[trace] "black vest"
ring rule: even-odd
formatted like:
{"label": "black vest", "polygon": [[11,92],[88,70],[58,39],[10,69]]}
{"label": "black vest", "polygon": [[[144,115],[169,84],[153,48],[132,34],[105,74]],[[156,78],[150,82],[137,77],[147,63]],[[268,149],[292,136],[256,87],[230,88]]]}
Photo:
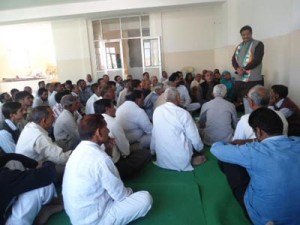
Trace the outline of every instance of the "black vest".
{"label": "black vest", "polygon": [[4,121],[3,122],[0,127],[0,130],[5,130],[11,134],[13,139],[15,142],[16,144],[20,135],[20,133],[19,129],[15,130],[15,131],[11,129],[9,125]]}

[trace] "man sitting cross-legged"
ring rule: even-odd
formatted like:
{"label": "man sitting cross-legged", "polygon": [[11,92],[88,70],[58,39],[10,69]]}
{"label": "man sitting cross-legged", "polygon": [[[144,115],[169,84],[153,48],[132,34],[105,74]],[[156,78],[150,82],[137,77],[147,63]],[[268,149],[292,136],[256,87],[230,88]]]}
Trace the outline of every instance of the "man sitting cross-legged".
{"label": "man sitting cross-legged", "polygon": [[58,181],[60,181],[62,177],[64,166],[70,155],[71,151],[66,152],[52,141],[48,134],[47,130],[53,125],[54,119],[54,114],[50,107],[51,106],[40,106],[33,109],[30,115],[30,122],[25,127],[21,133],[18,141],[16,147],[16,153],[22,154],[38,161],[45,161],[49,160],[55,163],[58,166],[56,166],[58,174]]}
{"label": "man sitting cross-legged", "polygon": [[145,106],[144,105],[144,97],[141,90],[134,90],[126,95],[126,101],[117,109],[116,114],[116,119],[123,129],[131,145],[138,144],[138,149],[149,148],[151,139],[152,131],[152,125],[146,113],[141,107]]}
{"label": "man sitting cross-legged", "polygon": [[[53,183],[56,177],[56,172],[54,164],[52,162],[48,161],[41,163],[22,155],[12,153],[1,156],[0,157],[0,224],[9,224],[16,225],[14,224],[31,225],[42,208],[41,213],[36,221],[36,224],[44,224],[50,215],[63,209],[62,202],[55,199],[56,193]],[[53,205],[54,201],[57,203]]]}
{"label": "man sitting cross-legged", "polygon": [[67,163],[63,180],[63,187],[62,191],[64,200],[65,209],[70,219],[72,224],[117,224],[119,225],[126,224],[140,217],[145,216],[150,209],[152,204],[152,197],[147,191],[132,192],[131,188],[126,188],[120,178],[118,171],[113,162],[108,154],[111,154],[111,149],[107,147],[109,140],[109,130],[102,115],[98,114],[91,114],[84,117],[80,122],[79,127],[79,131],[82,142],[76,148]]}
{"label": "man sitting cross-legged", "polygon": [[[270,221],[274,221],[275,224],[292,224],[296,225],[300,224],[300,181],[297,179],[300,175],[300,141],[289,138],[283,134],[283,124],[281,119],[273,110],[266,108],[259,108],[250,114],[249,123],[254,131],[259,142],[255,142],[243,145],[235,145],[218,142],[212,146],[211,151],[218,159],[225,162],[239,165],[245,168],[250,177],[248,181],[248,187],[244,190],[243,197],[243,201],[238,200],[240,204],[245,207],[250,218],[255,225],[263,225]],[[241,177],[230,175],[226,178],[230,178],[229,182],[235,183],[244,182]],[[232,173],[235,171],[231,170],[224,173]]]}
{"label": "man sitting cross-legged", "polygon": [[66,150],[74,149],[79,143],[80,139],[78,130],[78,126],[76,120],[76,116],[78,112],[77,110],[79,109],[80,105],[80,101],[79,97],[74,96],[70,94],[65,96],[61,99],[61,103],[64,109],[58,117],[55,123],[54,128],[54,134],[56,142],[60,147]]}
{"label": "man sitting cross-legged", "polygon": [[202,151],[203,145],[195,123],[189,112],[178,106],[180,103],[180,98],[178,90],[174,87],[165,90],[166,103],[156,108],[153,115],[153,130],[151,142],[151,151],[155,152],[157,160],[156,163],[159,167],[180,171],[189,171],[193,170],[191,163],[194,165],[202,164],[206,158],[202,155],[193,156],[193,148],[198,152]]}
{"label": "man sitting cross-legged", "polygon": [[208,102],[204,103],[201,109],[200,117],[199,121],[200,131],[202,139],[205,144],[210,145],[217,141],[231,141],[237,122],[237,115],[235,107],[233,104],[226,100],[224,98],[227,92],[225,84],[217,84],[213,89],[213,94],[214,98]]}
{"label": "man sitting cross-legged", "polygon": [[[233,191],[234,196],[237,198],[242,206],[244,193],[248,185],[250,179],[246,169],[238,165],[225,162],[219,162],[222,170],[226,175],[230,186]],[[247,114],[242,116],[237,125],[233,139],[233,143],[238,144],[244,144],[248,142],[252,142],[256,140],[256,136],[248,121],[251,114]],[[249,103],[250,108],[253,110],[264,107],[268,106],[270,99],[270,91],[266,88],[262,86],[259,85],[252,87],[249,91],[247,95],[247,99]],[[287,134],[288,124],[284,116],[281,112],[276,112],[281,119],[283,124],[283,134]],[[240,179],[234,179],[238,177]]]}
{"label": "man sitting cross-legged", "polygon": [[115,140],[115,148],[112,149],[116,150],[112,153],[112,159],[118,169],[120,176],[122,180],[130,177],[140,172],[143,167],[151,160],[151,156],[150,151],[146,149],[142,149],[135,151],[130,151],[130,147],[129,142],[125,135],[124,131],[120,124],[115,120],[115,114],[116,110],[112,100],[108,99],[102,99],[95,102],[94,105],[95,113],[102,114],[105,120],[110,131],[110,137]]}

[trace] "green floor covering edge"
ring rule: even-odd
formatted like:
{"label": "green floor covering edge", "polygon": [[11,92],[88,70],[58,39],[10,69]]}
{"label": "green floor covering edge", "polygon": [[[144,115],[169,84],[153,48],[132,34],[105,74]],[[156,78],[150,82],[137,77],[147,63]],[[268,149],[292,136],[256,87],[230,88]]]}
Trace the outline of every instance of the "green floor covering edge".
{"label": "green floor covering edge", "polygon": [[[204,151],[209,160],[203,165],[195,168],[194,172],[178,172],[161,169],[152,164],[148,165],[140,176],[136,178],[126,182],[126,186],[132,187],[135,191],[140,190],[146,190],[150,192],[154,200],[153,207],[146,217],[137,220],[131,223],[135,225],[247,225],[251,223],[245,217],[242,211],[231,192],[225,177],[219,169],[217,164],[217,160],[210,154],[208,146]],[[51,217],[46,225],[67,225],[71,224],[69,219],[64,211]]]}

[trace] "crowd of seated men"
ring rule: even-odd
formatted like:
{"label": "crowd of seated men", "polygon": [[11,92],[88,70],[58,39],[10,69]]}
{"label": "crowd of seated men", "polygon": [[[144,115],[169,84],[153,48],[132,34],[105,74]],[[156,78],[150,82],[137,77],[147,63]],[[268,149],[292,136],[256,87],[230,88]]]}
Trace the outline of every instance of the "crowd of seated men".
{"label": "crowd of seated men", "polygon": [[[131,188],[125,187],[123,181],[132,177],[141,176],[143,168],[152,160],[158,167],[178,171],[191,171],[195,166],[203,164],[207,160],[203,152],[204,144],[211,147],[211,151],[219,160],[220,169],[225,173],[234,195],[249,218],[255,224],[265,224],[272,220],[276,224],[300,224],[300,196],[299,192],[300,182],[297,178],[300,174],[300,109],[288,96],[288,87],[281,85],[273,85],[271,89],[258,85],[251,88],[245,97],[251,111],[238,119],[235,101],[234,80],[229,71],[220,72],[216,69],[194,74],[177,71],[169,75],[164,70],[159,83],[157,76],[144,72],[142,80],[135,79],[129,74],[124,82],[121,76],[115,76],[112,82],[107,74],[95,81],[90,74],[74,83],[68,79],[65,83],[51,83],[39,82],[37,92],[33,93],[31,87],[26,87],[21,91],[14,89],[0,94],[0,197],[0,224],[44,224],[52,214],[65,209],[73,224],[126,224],[140,217],[145,216],[152,206],[152,196],[146,191],[133,192]],[[62,185],[62,196],[57,195],[55,187]]]}

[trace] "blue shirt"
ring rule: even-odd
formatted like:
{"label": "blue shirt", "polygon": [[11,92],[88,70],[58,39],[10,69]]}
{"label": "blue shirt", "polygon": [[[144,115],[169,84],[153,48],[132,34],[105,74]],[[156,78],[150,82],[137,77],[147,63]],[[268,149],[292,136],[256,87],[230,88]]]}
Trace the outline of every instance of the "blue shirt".
{"label": "blue shirt", "polygon": [[271,220],[277,225],[281,224],[300,225],[300,140],[293,139],[283,135],[267,138],[262,141],[243,145],[233,145],[217,142],[212,146],[211,151],[219,160],[230,163],[237,164],[246,168],[251,179],[244,197],[245,206],[252,221],[255,225],[263,225]]}

